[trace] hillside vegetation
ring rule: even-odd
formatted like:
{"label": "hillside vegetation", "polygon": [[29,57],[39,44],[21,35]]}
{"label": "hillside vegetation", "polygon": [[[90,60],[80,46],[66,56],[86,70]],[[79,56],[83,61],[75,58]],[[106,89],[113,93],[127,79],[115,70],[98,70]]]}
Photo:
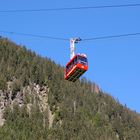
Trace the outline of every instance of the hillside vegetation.
{"label": "hillside vegetation", "polygon": [[63,68],[47,58],[42,58],[24,47],[19,46],[5,38],[0,38],[0,112],[3,113],[4,124],[0,128],[0,139],[3,140],[69,140],[140,140],[140,117],[137,113],[130,111],[127,107],[122,105],[110,96],[97,88],[96,84],[86,80],[84,78],[74,83],[65,81],[63,77]]}

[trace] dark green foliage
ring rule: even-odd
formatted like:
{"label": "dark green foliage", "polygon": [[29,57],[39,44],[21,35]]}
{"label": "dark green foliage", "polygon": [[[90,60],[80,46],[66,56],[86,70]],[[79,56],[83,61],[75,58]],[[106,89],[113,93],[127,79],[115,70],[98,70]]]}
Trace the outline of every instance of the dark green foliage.
{"label": "dark green foliage", "polygon": [[0,88],[1,90],[5,90],[6,88],[6,80],[4,79],[0,79]]}
{"label": "dark green foliage", "polygon": [[[7,108],[4,116],[6,120],[5,125],[0,128],[0,139],[7,140],[12,140],[10,139],[19,140],[57,140],[101,140],[140,140],[140,116],[136,113],[131,111],[126,107],[120,105],[120,103],[115,100],[110,96],[102,92],[94,93],[92,89],[93,84],[85,79],[81,79],[81,80],[74,83],[68,82],[63,79],[63,68],[57,65],[53,62],[48,59],[42,58],[31,51],[27,51],[25,47],[22,48],[9,41],[6,39],[0,39],[0,89],[5,90],[7,87],[5,82],[11,81],[15,81],[12,87],[13,93],[17,94],[22,88],[33,83],[39,84],[41,86],[45,85],[49,87],[49,91],[48,95],[49,97],[48,102],[51,110],[55,117],[52,128],[49,129],[48,124],[47,112],[41,113],[39,109],[37,101],[33,102],[34,97],[29,97],[28,92],[24,98],[25,105],[21,107],[15,105],[13,109]],[[33,104],[31,110],[31,114],[27,113],[27,109],[26,104],[31,103]],[[44,127],[44,120],[46,125]]]}
{"label": "dark green foliage", "polygon": [[43,116],[40,112],[37,106],[33,108],[32,109],[32,114],[30,117],[29,114],[27,112],[27,108],[24,107],[20,108],[17,106],[15,106],[12,110],[8,108],[5,113],[6,123],[0,131],[0,139],[7,140],[12,140],[10,139],[19,140],[27,140],[25,139],[32,140],[41,140],[45,138],[44,135],[47,136],[48,131],[49,132],[47,128],[43,128]]}

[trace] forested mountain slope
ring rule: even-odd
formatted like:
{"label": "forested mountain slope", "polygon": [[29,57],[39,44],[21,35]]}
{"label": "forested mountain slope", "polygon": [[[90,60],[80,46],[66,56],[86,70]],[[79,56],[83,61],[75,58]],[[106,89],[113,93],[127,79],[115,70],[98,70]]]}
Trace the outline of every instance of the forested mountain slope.
{"label": "forested mountain slope", "polygon": [[45,139],[54,140],[140,140],[140,117],[137,113],[130,111],[127,107],[123,106],[117,101],[107,94],[102,92],[97,86],[97,85],[85,79],[72,83],[64,80],[63,75],[63,68],[46,58],[43,58],[28,50],[24,47],[19,46],[5,38],[0,38],[0,126],[0,139],[5,140],[47,140]]}

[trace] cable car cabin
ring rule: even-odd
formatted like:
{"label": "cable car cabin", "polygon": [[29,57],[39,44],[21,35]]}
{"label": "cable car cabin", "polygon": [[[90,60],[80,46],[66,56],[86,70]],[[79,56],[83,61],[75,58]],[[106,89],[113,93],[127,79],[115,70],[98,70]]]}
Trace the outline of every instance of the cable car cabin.
{"label": "cable car cabin", "polygon": [[86,55],[82,54],[78,54],[74,56],[67,64],[65,70],[65,80],[68,80],[74,82],[85,72],[88,70],[88,64]]}

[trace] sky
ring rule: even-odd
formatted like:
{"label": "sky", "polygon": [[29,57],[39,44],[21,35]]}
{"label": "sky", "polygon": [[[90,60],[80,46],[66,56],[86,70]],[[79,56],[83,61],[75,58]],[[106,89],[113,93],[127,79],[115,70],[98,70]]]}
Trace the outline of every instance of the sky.
{"label": "sky", "polygon": [[[138,7],[131,7],[100,9],[95,9],[63,11],[36,12],[26,13],[4,13],[0,12],[0,30],[34,34],[41,35],[57,37],[68,38],[79,37],[83,39],[88,38],[103,36],[123,34],[140,32],[140,6]],[[125,105],[132,110],[140,113],[140,89],[139,91],[140,83],[140,35],[132,36],[127,37],[97,40],[87,41],[76,44],[76,53],[85,53],[88,57],[89,69],[84,75],[87,79],[92,81],[99,85],[102,90],[112,96],[122,104]],[[73,7],[78,7],[107,5],[130,4],[140,3],[140,0],[132,0],[134,1],[126,0],[125,1],[119,0],[99,0],[101,1],[93,0],[72,0],[68,1],[62,0],[56,1],[58,0],[26,0],[22,1],[16,0],[5,0],[0,2],[0,11],[5,10],[17,10],[54,8]],[[36,38],[24,36],[20,36],[12,34],[2,33],[0,31],[0,35],[8,38],[18,44],[25,46],[43,57],[47,57],[52,59],[57,63],[63,66],[69,61],[70,54],[69,49],[69,41],[63,41],[39,38]]]}

